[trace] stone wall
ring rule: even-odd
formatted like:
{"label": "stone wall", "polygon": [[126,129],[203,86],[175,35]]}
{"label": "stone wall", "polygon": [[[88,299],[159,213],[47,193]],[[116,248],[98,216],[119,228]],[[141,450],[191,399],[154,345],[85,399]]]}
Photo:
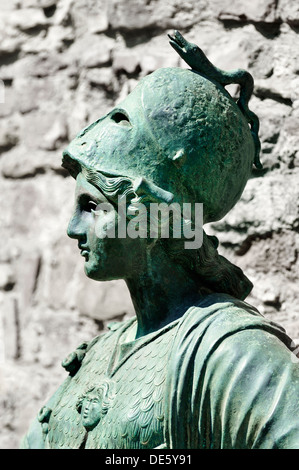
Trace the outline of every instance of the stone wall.
{"label": "stone wall", "polygon": [[121,319],[134,313],[124,282],[94,283],[83,275],[83,259],[79,257],[75,242],[66,237],[66,229],[73,202],[74,182],[60,166],[61,151],[82,127],[101,116],[134,87],[139,78],[160,67],[184,65],[168,43],[167,34],[178,28],[190,41],[197,43],[217,66],[225,69],[246,68],[255,77],[255,89],[250,108],[260,117],[263,171],[254,171],[241,200],[228,216],[208,229],[208,233],[215,233],[221,242],[220,251],[243,269],[255,286],[248,300],[267,316],[281,323],[293,338],[299,338],[298,276],[299,186],[299,93],[299,5],[297,0],[179,0],[0,0],[0,183],[1,187],[0,306],[1,312],[0,335],[0,413],[1,419],[0,448],[16,448],[31,419],[65,376],[60,361],[81,342],[94,336],[112,319]]}

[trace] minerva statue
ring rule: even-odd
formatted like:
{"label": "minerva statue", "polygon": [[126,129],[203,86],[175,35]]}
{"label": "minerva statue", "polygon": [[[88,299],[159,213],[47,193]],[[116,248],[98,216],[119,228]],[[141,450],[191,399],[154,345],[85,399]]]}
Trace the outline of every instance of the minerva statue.
{"label": "minerva statue", "polygon": [[[212,65],[200,48],[189,42],[176,31],[169,42],[191,68],[162,68],[145,77],[120,105],[81,131],[64,152],[63,165],[76,180],[75,207],[68,228],[68,235],[76,240],[85,262],[85,273],[91,279],[101,281],[125,279],[137,314],[127,321],[110,323],[108,331],[81,345],[62,362],[67,374],[65,381],[40,411],[22,442],[22,448],[123,449],[250,449],[299,448],[299,361],[294,353],[293,343],[282,327],[266,319],[253,307],[243,302],[253,286],[240,269],[218,254],[216,237],[205,235],[202,225],[222,218],[238,201],[254,166],[261,167],[259,158],[258,117],[247,107],[253,88],[252,76],[244,70],[225,72]],[[231,83],[240,84],[240,98],[234,101],[224,87]],[[169,208],[167,224],[160,211],[154,218],[150,207]],[[168,223],[168,236],[163,236]]]}

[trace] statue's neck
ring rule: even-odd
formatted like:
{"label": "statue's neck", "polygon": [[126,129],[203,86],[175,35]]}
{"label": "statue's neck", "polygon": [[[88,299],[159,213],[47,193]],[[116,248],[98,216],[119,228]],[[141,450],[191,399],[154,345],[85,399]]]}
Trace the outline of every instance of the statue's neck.
{"label": "statue's neck", "polygon": [[143,272],[137,274],[126,280],[127,285],[129,289],[137,317],[137,327],[136,338],[143,336],[159,329],[182,316],[189,307],[201,297],[199,290],[199,286],[187,275],[181,266],[172,262],[169,258],[163,259],[163,255],[156,259],[149,259]]}

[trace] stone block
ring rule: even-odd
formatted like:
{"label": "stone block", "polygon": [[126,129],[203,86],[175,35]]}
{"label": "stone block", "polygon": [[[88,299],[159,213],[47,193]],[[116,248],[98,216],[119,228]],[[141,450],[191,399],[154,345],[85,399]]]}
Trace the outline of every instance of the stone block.
{"label": "stone block", "polygon": [[55,6],[59,3],[59,0],[37,0],[37,5],[42,8],[47,8]]}
{"label": "stone block", "polygon": [[[291,161],[285,153],[281,151],[280,144],[284,123],[288,116],[290,116],[292,112],[292,108],[288,105],[275,100],[266,98],[261,101],[254,97],[252,98],[250,108],[258,115],[260,122],[260,129],[259,134],[261,142],[261,159],[264,169],[268,171],[277,168],[288,168],[290,161]],[[288,149],[293,151],[294,149],[290,141],[283,138],[283,142]]]}
{"label": "stone block", "polygon": [[77,253],[77,248],[76,243],[68,238],[66,233],[67,223],[63,224],[57,224],[57,228],[62,234],[56,242],[52,245],[52,249],[44,257],[44,268],[45,272],[43,277],[44,281],[40,293],[43,297],[44,302],[50,307],[54,309],[75,307],[74,292],[76,290],[77,280],[77,270],[79,251]]}
{"label": "stone block", "polygon": [[88,24],[88,30],[92,33],[98,34],[104,32],[108,30],[109,26],[108,16],[106,11],[101,9],[101,13],[96,15],[92,15],[92,16],[87,18]]}
{"label": "stone block", "polygon": [[0,417],[2,425],[2,432],[0,436],[0,445],[1,449],[19,449],[21,440],[28,428],[33,418],[58,386],[65,376],[65,374],[47,370],[35,364],[26,364],[22,362],[16,363],[12,361],[8,361],[1,365],[0,378]]}
{"label": "stone block", "polygon": [[70,62],[74,61],[78,63],[81,68],[88,68],[99,67],[104,65],[108,63],[111,59],[111,52],[115,42],[111,39],[103,35],[89,34],[85,34],[79,39],[69,48],[68,53],[68,58]]}
{"label": "stone block", "polygon": [[299,199],[298,176],[298,171],[294,171],[287,174],[283,174],[276,172],[268,175],[262,179],[256,178],[250,179],[239,202],[223,220],[211,225],[218,231],[220,242],[227,246],[232,245],[232,240],[235,240],[235,245],[240,246],[249,238],[256,236],[262,237],[271,232],[278,232],[282,230],[297,230],[299,226]]}
{"label": "stone block", "polygon": [[14,273],[11,265],[7,263],[0,263],[0,290],[8,291],[12,289],[16,282]]}
{"label": "stone block", "polygon": [[276,0],[257,0],[253,2],[249,2],[245,0],[236,0],[228,1],[218,0],[215,2],[213,2],[213,9],[220,20],[248,21],[259,22],[272,22],[277,19],[276,12]]}
{"label": "stone block", "polygon": [[0,152],[3,152],[9,150],[17,144],[19,140],[18,130],[18,126],[16,121],[17,120],[12,118],[10,119],[2,120],[0,130]]}
{"label": "stone block", "polygon": [[268,98],[272,98],[277,101],[281,101],[286,103],[290,105],[296,100],[298,95],[299,77],[297,77],[290,81],[286,82],[285,77],[271,76],[270,78],[264,79],[257,79],[255,82],[255,93],[259,98],[263,99]]}
{"label": "stone block", "polygon": [[43,141],[40,146],[42,149],[51,150],[55,150],[61,148],[62,144],[67,142],[68,138],[68,131],[65,119],[61,117],[57,119],[49,130],[44,137]]}
{"label": "stone block", "polygon": [[42,257],[41,257],[40,248],[32,251],[23,250],[18,259],[14,261],[13,265],[16,272],[16,289],[18,293],[19,307],[22,317],[25,318],[26,313],[33,302],[35,294],[39,286],[40,276],[42,268]]}
{"label": "stone block", "polygon": [[297,1],[287,0],[279,0],[278,5],[277,13],[281,19],[283,21],[295,26],[299,24],[299,5]]}
{"label": "stone block", "polygon": [[140,55],[140,65],[143,76],[153,72],[159,68],[166,67],[177,67],[179,62],[179,57],[175,54],[152,52],[154,53],[150,53],[143,50],[143,54]]}
{"label": "stone block", "polygon": [[61,366],[62,360],[80,344],[85,341],[89,341],[97,335],[99,331],[96,323],[90,318],[80,316],[78,310],[60,309],[52,309],[43,304],[44,307],[32,308],[27,316],[27,321],[22,330],[22,360],[28,364],[37,363],[40,371],[44,368],[48,369],[50,373],[61,375],[61,381],[66,377],[66,372]]}
{"label": "stone block", "polygon": [[280,158],[289,168],[298,167],[299,165],[299,151],[298,153],[299,145],[298,127],[299,125],[299,115],[292,115],[287,118],[283,122],[277,145],[275,149]]}
{"label": "stone block", "polygon": [[73,28],[69,27],[64,27],[60,25],[52,25],[45,35],[43,30],[39,35],[28,38],[22,45],[22,52],[29,54],[36,54],[42,52],[49,52],[60,53],[67,49],[70,44],[73,43],[75,38]]}
{"label": "stone block", "polygon": [[254,78],[256,80],[260,78],[264,79],[270,77],[273,73],[274,63],[273,65],[274,55],[274,50],[272,45],[267,45],[260,43],[253,46],[252,51],[249,51],[248,57],[249,61],[250,71]]}
{"label": "stone block", "polygon": [[[65,62],[62,57],[50,52],[44,53],[40,51],[33,51],[36,52],[40,52],[37,54],[29,54],[23,57],[15,63],[12,69],[12,75],[18,78],[22,77],[25,79],[32,78],[32,77],[40,79],[55,75],[59,70],[65,68],[66,66]],[[30,50],[29,52],[34,52]]]}
{"label": "stone block", "polygon": [[21,0],[17,2],[21,5],[22,8],[46,8],[55,5],[60,1],[58,0]]}
{"label": "stone block", "polygon": [[114,54],[113,61],[113,69],[117,71],[124,71],[129,74],[132,74],[136,72],[140,66],[140,59],[137,55],[133,53],[133,54],[129,51],[118,51]]}
{"label": "stone block", "polygon": [[87,33],[94,33],[98,34],[109,30],[109,21],[107,13],[108,4],[110,3],[110,0],[98,0],[95,2],[92,0],[77,0],[71,4],[71,14],[73,23],[79,37],[80,37]]}
{"label": "stone block", "polygon": [[17,313],[16,309],[18,309],[17,298],[11,295],[0,295],[0,319],[1,323],[0,328],[0,337],[1,341],[0,350],[0,357],[1,365],[7,361],[11,361],[16,359],[18,354],[18,347],[19,333],[17,322]]}
{"label": "stone block", "polygon": [[[24,63],[19,69],[14,80],[13,87],[15,101],[13,106],[23,115],[24,115],[19,127],[24,131],[23,138],[29,137],[30,142],[33,142],[32,137],[37,135],[40,128],[43,135],[49,130],[49,117],[44,113],[38,114],[38,110],[45,108],[50,112],[56,100],[60,99],[60,104],[62,104],[62,100],[59,96],[60,93],[63,93],[61,89],[59,94],[59,86],[60,84],[56,77],[44,77],[43,80],[37,77],[28,76],[26,72],[27,64]],[[36,124],[31,127],[30,121],[36,119]],[[57,113],[57,112],[51,111],[53,112],[50,122]],[[34,66],[34,61],[30,62]],[[63,83],[67,83],[65,79]]]}
{"label": "stone block", "polygon": [[48,21],[42,10],[35,8],[24,8],[20,10],[15,10],[13,14],[9,15],[8,20],[10,25],[19,30],[26,32],[33,30],[37,28],[43,28],[48,25]]}
{"label": "stone block", "polygon": [[93,86],[98,87],[102,87],[109,91],[113,91],[116,85],[115,80],[115,76],[112,69],[109,67],[100,67],[102,68],[97,68],[89,69],[86,73],[86,78],[89,83]]}
{"label": "stone block", "polygon": [[36,150],[32,155],[28,148],[20,146],[21,147],[16,147],[5,154],[2,158],[0,164],[2,175],[6,178],[15,179],[32,177],[38,174],[44,173],[48,167],[48,162],[45,157],[45,152],[40,151]]}
{"label": "stone block", "polygon": [[138,31],[173,28],[188,27],[197,23],[201,20],[209,18],[210,12],[210,7],[205,0],[187,2],[179,4],[176,0],[170,0],[166,2],[149,2],[146,0],[131,0],[129,4],[126,0],[110,0],[108,10],[108,19],[112,29],[124,31]]}
{"label": "stone block", "polygon": [[[38,149],[45,149],[52,150],[58,148],[59,145],[64,142],[67,136],[67,130],[65,118],[54,109],[51,111],[50,107],[52,103],[48,103],[48,113],[44,113],[44,109],[38,109],[24,115],[22,120],[20,123],[20,139],[22,139],[23,145],[30,152],[31,149],[36,149],[38,154]],[[46,102],[40,105],[45,109]]]}
{"label": "stone block", "polygon": [[17,34],[11,26],[6,25],[5,18],[0,16],[0,46],[1,62],[4,61],[5,63],[5,57],[10,59],[16,57],[20,50],[22,45],[23,45],[25,40],[22,34]]}
{"label": "stone block", "polygon": [[12,0],[9,2],[6,1],[8,0],[0,0],[0,11],[3,12],[7,11],[11,11],[17,8],[20,2],[18,1],[20,0]]}
{"label": "stone block", "polygon": [[255,276],[259,273],[263,273],[267,279],[279,273],[284,277],[287,285],[290,280],[296,281],[297,257],[299,246],[299,238],[296,232],[289,230],[283,230],[280,232],[270,232],[263,237],[256,236],[248,240],[248,245],[243,247],[246,252],[235,257],[235,263],[241,263],[245,270],[248,265]]}
{"label": "stone block", "polygon": [[134,313],[134,307],[133,307],[129,292],[124,281],[96,282],[87,278],[83,272],[83,265],[80,275],[80,286],[77,293],[76,302],[78,308],[81,315],[103,321],[111,320],[117,318],[121,318],[125,316],[132,316]]}

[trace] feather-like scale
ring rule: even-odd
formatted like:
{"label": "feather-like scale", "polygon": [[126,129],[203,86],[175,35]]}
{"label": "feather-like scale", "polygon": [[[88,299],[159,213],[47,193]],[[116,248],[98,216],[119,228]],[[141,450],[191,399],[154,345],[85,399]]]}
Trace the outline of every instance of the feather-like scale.
{"label": "feather-like scale", "polygon": [[163,441],[165,380],[167,359],[170,351],[175,327],[164,332],[151,340],[137,341],[135,349],[128,350],[127,355],[118,361],[117,354],[113,363],[115,340],[114,335],[110,334],[108,338],[103,337],[87,352],[80,368],[76,374],[66,385],[60,400],[53,410],[49,423],[49,447],[72,448],[78,448],[84,440],[86,430],[82,423],[80,413],[75,409],[79,397],[92,387],[100,387],[105,380],[109,384],[114,384],[112,398],[98,425],[88,434],[85,448],[152,448],[160,445]]}

